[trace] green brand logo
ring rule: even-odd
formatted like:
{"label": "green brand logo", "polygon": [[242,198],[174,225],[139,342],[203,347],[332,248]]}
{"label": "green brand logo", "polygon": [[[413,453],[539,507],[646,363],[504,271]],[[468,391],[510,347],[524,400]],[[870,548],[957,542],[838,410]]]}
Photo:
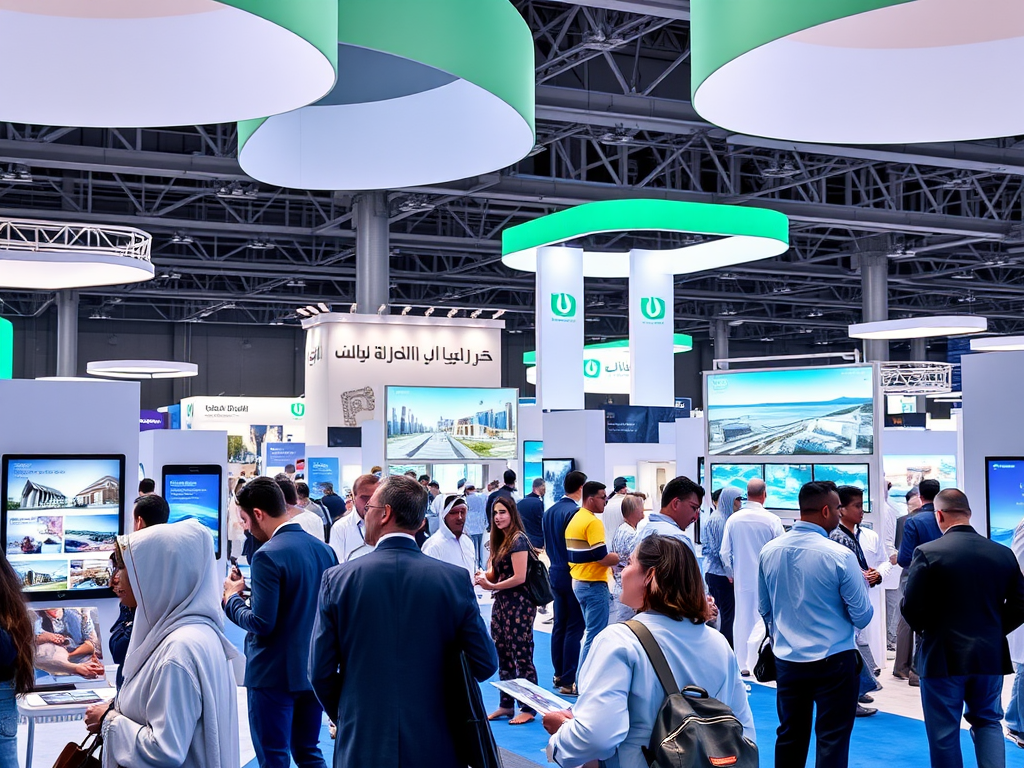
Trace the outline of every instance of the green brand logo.
{"label": "green brand logo", "polygon": [[662,299],[655,297],[647,297],[640,300],[640,307],[642,315],[649,320],[664,320],[666,313],[666,302]]}
{"label": "green brand logo", "polygon": [[571,294],[565,293],[553,293],[551,296],[551,307],[553,315],[558,318],[571,318],[575,317],[577,309],[577,301]]}
{"label": "green brand logo", "polygon": [[291,412],[294,418],[300,418],[304,417],[305,407],[304,403],[298,402],[291,404]]}
{"label": "green brand logo", "polygon": [[194,404],[189,402],[186,406],[186,417],[190,419],[193,417],[194,409]]}
{"label": "green brand logo", "polygon": [[584,362],[584,375],[588,378],[598,378],[601,373],[601,365],[598,360],[590,359],[586,359]]}

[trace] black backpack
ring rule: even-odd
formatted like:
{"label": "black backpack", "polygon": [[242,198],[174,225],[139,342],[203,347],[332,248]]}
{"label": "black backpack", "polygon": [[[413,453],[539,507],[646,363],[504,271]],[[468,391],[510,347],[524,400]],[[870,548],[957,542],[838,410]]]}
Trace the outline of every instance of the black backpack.
{"label": "black backpack", "polygon": [[696,686],[687,686],[681,690],[677,687],[673,674],[663,653],[649,629],[639,621],[631,620],[624,623],[638,637],[667,695],[655,721],[648,748],[642,750],[650,768],[758,768],[759,760],[757,746],[743,736],[743,727],[730,708],[722,702],[710,697],[706,691]]}

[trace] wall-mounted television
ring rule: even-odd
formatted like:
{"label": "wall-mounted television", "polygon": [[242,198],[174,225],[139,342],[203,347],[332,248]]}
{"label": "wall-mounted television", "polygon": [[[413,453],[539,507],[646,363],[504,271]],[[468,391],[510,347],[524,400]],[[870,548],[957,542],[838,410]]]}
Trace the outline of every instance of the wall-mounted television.
{"label": "wall-mounted television", "polygon": [[543,475],[546,487],[544,500],[545,508],[562,498],[565,494],[564,487],[564,480],[569,473],[575,470],[575,460],[571,458],[565,459],[546,459],[542,459]]}
{"label": "wall-mounted television", "polygon": [[518,390],[510,388],[471,388],[387,386],[385,399],[386,457],[390,462],[418,461],[516,459],[518,451],[517,420]]}
{"label": "wall-mounted television", "polygon": [[220,545],[222,488],[221,465],[165,465],[162,469],[162,495],[169,505],[170,513],[168,522],[172,523],[187,519],[195,519],[210,531],[214,540],[215,557],[220,559],[221,551]]}
{"label": "wall-mounted television", "polygon": [[711,464],[711,485],[712,491],[732,486],[746,492],[748,480],[764,478],[763,464]]}
{"label": "wall-mounted television", "polygon": [[522,475],[520,484],[524,493],[529,493],[535,478],[543,477],[543,467],[542,463],[543,453],[543,441],[524,441],[523,446],[523,458]]}
{"label": "wall-mounted television", "polygon": [[706,377],[706,417],[710,455],[871,455],[874,450],[874,368],[870,365],[709,373]]}
{"label": "wall-mounted television", "polygon": [[109,566],[117,535],[123,532],[125,455],[13,455],[2,456],[2,477],[0,481],[0,525],[8,559],[18,576],[26,593],[39,600],[81,599],[113,596],[109,586]]}
{"label": "wall-mounted television", "polygon": [[830,481],[835,482],[837,486],[849,485],[864,489],[864,507],[865,511],[870,511],[870,470],[868,464],[813,464],[813,481]]}
{"label": "wall-mounted television", "polygon": [[986,512],[989,538],[1010,547],[1016,527],[1024,516],[1024,457],[986,457]]}
{"label": "wall-mounted television", "polygon": [[955,487],[957,482],[956,455],[883,455],[883,470],[886,481],[891,484],[889,495],[889,503],[900,512],[906,511],[906,493],[926,479],[934,479],[938,481],[941,489]]}
{"label": "wall-mounted television", "polygon": [[766,507],[775,509],[799,511],[799,492],[803,485],[812,481],[813,473],[812,464],[764,464],[764,477],[767,488],[767,496]]}

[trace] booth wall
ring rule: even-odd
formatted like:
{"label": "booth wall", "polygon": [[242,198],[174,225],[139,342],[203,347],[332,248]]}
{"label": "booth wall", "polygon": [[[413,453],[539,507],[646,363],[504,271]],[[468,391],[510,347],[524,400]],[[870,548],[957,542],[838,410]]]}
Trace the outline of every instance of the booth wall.
{"label": "booth wall", "polygon": [[605,478],[601,475],[606,471],[606,448],[604,440],[605,416],[604,411],[560,411],[543,413],[543,426],[544,456],[550,458],[575,458],[577,468],[596,480],[608,483],[612,478]]}
{"label": "booth wall", "polygon": [[[130,505],[137,491],[139,455],[139,384],[134,382],[42,382],[15,379],[0,381],[0,401],[8,407],[0,408],[0,454],[125,454],[125,495],[126,517],[130,518]],[[101,628],[105,638],[118,615],[118,601],[112,598],[86,601],[82,604],[98,605]],[[71,602],[32,601],[32,608],[71,605]]]}

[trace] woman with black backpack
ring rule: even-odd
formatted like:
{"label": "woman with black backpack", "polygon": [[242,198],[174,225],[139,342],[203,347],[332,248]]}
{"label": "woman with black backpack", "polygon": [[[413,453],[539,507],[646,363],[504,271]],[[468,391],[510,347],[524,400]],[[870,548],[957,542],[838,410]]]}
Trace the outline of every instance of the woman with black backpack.
{"label": "woman with black backpack", "polygon": [[[580,674],[580,695],[572,710],[544,715],[543,726],[552,735],[548,747],[549,756],[561,766],[576,766],[601,759],[607,768],[646,768],[650,765],[713,765],[709,758],[729,760],[718,765],[757,766],[753,719],[735,656],[722,634],[706,625],[710,614],[696,557],[678,538],[654,535],[641,540],[622,573],[621,602],[639,612],[634,621],[611,625],[597,636]],[[679,690],[692,685],[702,690],[696,696],[680,695]],[[682,759],[662,763],[670,752]],[[686,726],[667,730],[666,725],[686,722]]]}

